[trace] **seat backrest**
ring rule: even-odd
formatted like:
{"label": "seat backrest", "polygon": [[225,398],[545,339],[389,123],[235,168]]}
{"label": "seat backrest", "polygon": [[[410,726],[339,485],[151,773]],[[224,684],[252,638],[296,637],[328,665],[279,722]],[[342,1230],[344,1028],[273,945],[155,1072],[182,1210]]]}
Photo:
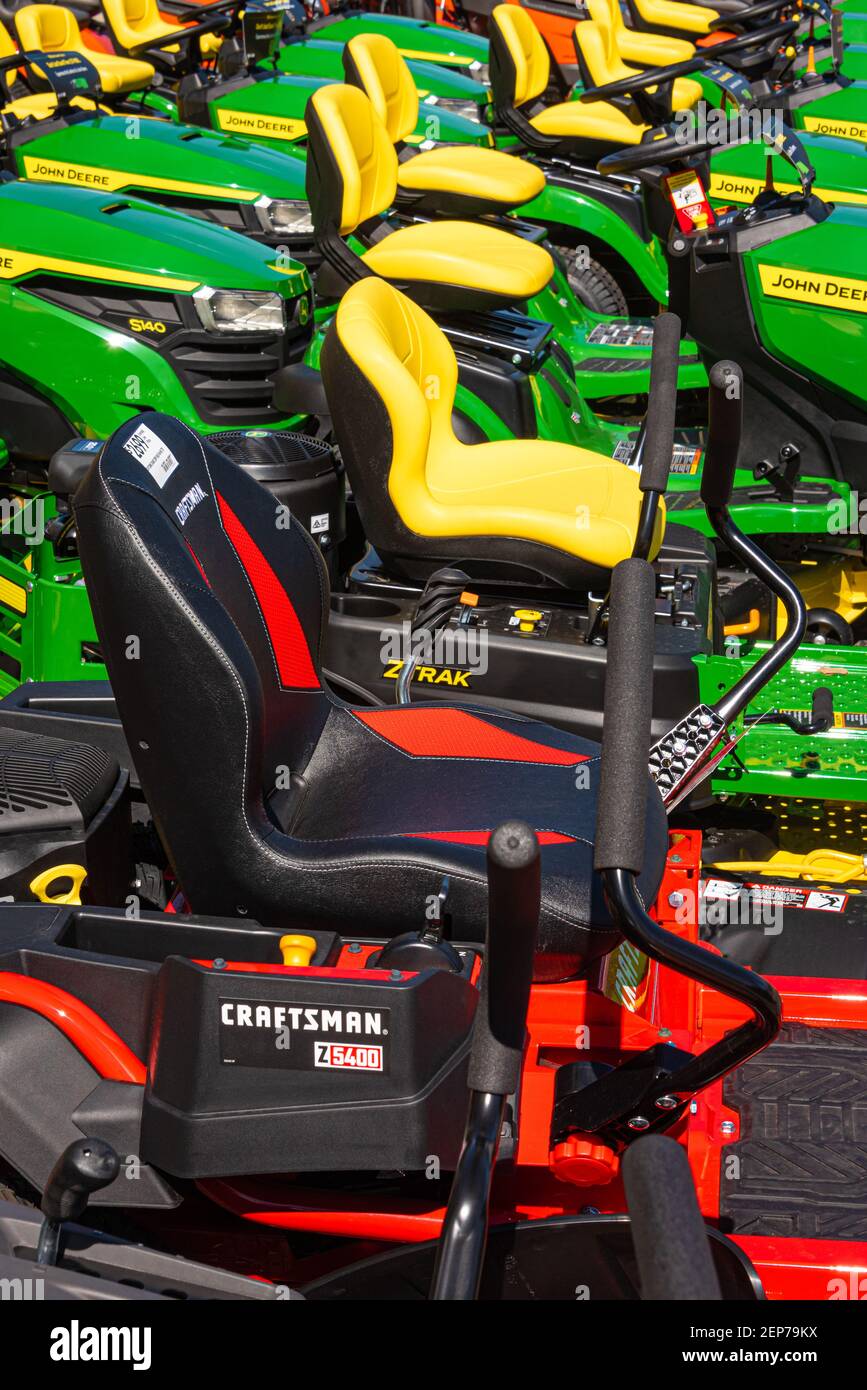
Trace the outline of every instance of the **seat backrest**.
{"label": "seat backrest", "polygon": [[157,0],[103,0],[103,13],[116,45],[126,51],[150,40],[163,37],[173,32],[179,26],[164,22],[160,16]]}
{"label": "seat backrest", "polygon": [[72,51],[86,52],[75,15],[68,8],[51,4],[32,4],[19,9],[15,14],[15,27],[21,48],[30,51],[37,50],[45,52]]}
{"label": "seat backrest", "polygon": [[421,533],[432,530],[433,501],[426,481],[429,454],[454,441],[451,421],[457,378],[457,364],[453,350],[442,331],[421,308],[380,278],[366,278],[349,287],[327,332],[320,361],[323,382],[332,410],[333,426],[364,529],[373,547],[385,555],[394,548],[400,523]]}
{"label": "seat backrest", "polygon": [[[520,107],[538,98],[547,89],[550,73],[550,58],[540,33],[529,14],[516,4],[501,4],[494,9],[490,17],[492,53],[492,85],[494,81],[494,65],[501,77],[505,67],[511,84],[510,100],[515,107]],[[495,92],[498,105],[502,96]]]}
{"label": "seat backrest", "polygon": [[589,18],[603,27],[611,28],[617,37],[626,26],[618,0],[585,0],[585,6]]}
{"label": "seat backrest", "polygon": [[393,144],[398,144],[414,131],[418,118],[419,103],[417,89],[411,73],[402,55],[394,43],[385,34],[357,34],[343,49],[343,64],[347,82],[363,90],[370,99]]}
{"label": "seat backrest", "polygon": [[274,876],[270,844],[277,830],[266,809],[267,799],[305,770],[333,703],[320,680],[320,650],[329,604],[328,580],[318,549],[299,523],[241,467],[175,419],[155,412],[139,416],[116,431],[76,494],[75,505],[82,563],[105,661],[144,792],[180,882],[196,911],[223,910],[232,902],[255,914],[250,878]]}
{"label": "seat backrest", "polygon": [[[16,76],[16,69],[11,69],[0,74],[0,106],[10,99]],[[16,45],[3,24],[0,22],[0,59],[13,56],[17,50]]]}
{"label": "seat backrest", "polygon": [[618,49],[616,32],[604,10],[600,21],[594,19],[578,22],[573,32],[573,40],[583,74],[588,77],[593,86],[601,86],[635,74],[636,69],[624,63]]}
{"label": "seat backrest", "polygon": [[391,206],[396,195],[398,162],[393,144],[369,97],[358,88],[340,84],[328,84],[316,90],[308,101],[305,116],[308,134],[306,188],[316,237],[335,231],[343,237]]}

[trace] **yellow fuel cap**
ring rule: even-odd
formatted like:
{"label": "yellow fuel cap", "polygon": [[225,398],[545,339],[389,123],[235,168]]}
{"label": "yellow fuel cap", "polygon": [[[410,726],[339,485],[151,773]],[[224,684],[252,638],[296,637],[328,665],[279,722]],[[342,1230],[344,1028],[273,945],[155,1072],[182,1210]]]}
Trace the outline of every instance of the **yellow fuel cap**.
{"label": "yellow fuel cap", "polygon": [[[63,864],[53,866],[43,871],[32,880],[29,886],[31,892],[42,902],[63,905],[81,905],[80,889],[88,873],[83,866],[75,864]],[[68,878],[72,885],[66,892],[54,897],[50,896],[48,891],[51,884]]]}
{"label": "yellow fuel cap", "polygon": [[515,617],[520,620],[524,620],[534,622],[541,620],[543,616],[542,612],[538,610],[524,609],[517,609],[514,613]]}
{"label": "yellow fuel cap", "polygon": [[306,935],[289,934],[280,938],[279,945],[282,956],[283,965],[289,967],[308,967],[316,950],[317,944],[315,939]]}

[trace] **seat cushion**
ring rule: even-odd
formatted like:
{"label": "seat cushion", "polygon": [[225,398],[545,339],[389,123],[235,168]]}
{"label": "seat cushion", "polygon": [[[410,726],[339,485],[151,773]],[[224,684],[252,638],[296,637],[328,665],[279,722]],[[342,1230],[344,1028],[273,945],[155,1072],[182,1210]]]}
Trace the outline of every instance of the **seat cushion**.
{"label": "seat cushion", "polygon": [[[641,503],[638,475],[621,464],[585,449],[549,441],[521,439],[465,446],[456,440],[450,449],[443,449],[429,459],[427,474],[428,495],[421,507],[418,493],[404,500],[397,492],[394,499],[408,526],[421,534],[479,536],[515,536],[554,548],[601,569],[610,569],[633,552]],[[660,505],[655,546],[660,545],[664,528],[664,508]]]}
{"label": "seat cushion", "polygon": [[669,28],[689,34],[703,35],[708,33],[712,22],[718,18],[717,10],[705,6],[689,3],[685,0],[636,0],[638,11],[644,21],[662,28]]}
{"label": "seat cushion", "polygon": [[378,275],[388,280],[453,285],[517,300],[529,298],[540,292],[551,279],[554,267],[550,254],[543,248],[500,229],[466,222],[441,221],[409,225],[390,234],[364,253],[363,262]]}
{"label": "seat cushion", "polygon": [[109,54],[88,49],[85,55],[87,59],[98,71],[103,91],[107,93],[122,93],[149,86],[154,74],[154,67],[147,62],[122,56]]}
{"label": "seat cushion", "polygon": [[628,63],[643,68],[654,66],[667,66],[689,61],[695,54],[695,46],[688,40],[647,33],[628,29],[624,24],[617,32],[617,46],[620,57]]}
{"label": "seat cushion", "polygon": [[638,144],[650,129],[649,125],[633,122],[625,112],[607,102],[587,102],[573,101],[553,104],[531,117],[531,125],[542,134],[568,139],[587,140],[606,142],[617,148]]}
{"label": "seat cushion", "polygon": [[[535,721],[476,707],[426,703],[401,707],[352,710],[335,706],[305,774],[306,793],[292,823],[282,828],[298,844],[329,857],[356,850],[359,856],[356,892],[363,893],[363,860],[392,862],[377,878],[380,918],[391,930],[406,918],[407,903],[420,903],[431,870],[450,876],[449,906],[455,918],[482,936],[486,903],[485,852],[489,832],[507,818],[523,818],[538,832],[542,859],[542,906],[539,938],[546,952],[541,971],[550,979],[574,973],[576,947],[584,965],[615,947],[619,939],[605,906],[600,881],[592,866],[599,768],[599,745]],[[640,889],[650,903],[658,890],[667,848],[667,825],[659,793],[648,783],[647,845]],[[356,897],[353,910],[365,921],[373,905]]]}
{"label": "seat cushion", "polygon": [[508,207],[516,207],[538,196],[545,188],[545,176],[537,166],[506,153],[468,146],[443,146],[418,154],[398,165],[398,186],[413,191],[437,191],[492,202],[499,202]]}

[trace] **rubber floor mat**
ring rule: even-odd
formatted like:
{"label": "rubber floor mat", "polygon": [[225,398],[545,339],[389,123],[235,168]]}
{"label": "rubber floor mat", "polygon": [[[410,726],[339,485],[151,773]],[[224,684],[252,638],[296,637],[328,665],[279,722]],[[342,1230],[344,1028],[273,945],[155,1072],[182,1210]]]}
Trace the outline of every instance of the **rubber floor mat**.
{"label": "rubber floor mat", "polygon": [[724,1082],[724,1102],[740,1115],[740,1138],[723,1148],[720,1205],[723,1231],[742,1235],[867,1240],[867,1031],[813,1028],[789,1024],[771,1046]]}

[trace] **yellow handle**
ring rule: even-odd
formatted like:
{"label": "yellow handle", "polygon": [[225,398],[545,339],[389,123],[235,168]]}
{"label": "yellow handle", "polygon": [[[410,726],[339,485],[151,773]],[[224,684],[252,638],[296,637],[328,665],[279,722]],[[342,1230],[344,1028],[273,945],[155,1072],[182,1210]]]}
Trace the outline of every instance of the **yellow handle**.
{"label": "yellow handle", "polygon": [[289,934],[280,938],[279,945],[283,960],[283,965],[289,967],[308,967],[317,948],[317,941],[310,936]]}
{"label": "yellow handle", "polygon": [[[88,871],[82,866],[75,864],[63,864],[53,866],[43,871],[33,879],[29,886],[32,893],[42,902],[63,905],[81,905],[80,891]],[[50,896],[48,890],[51,884],[65,878],[71,879],[72,885],[69,890],[55,897]]]}
{"label": "yellow handle", "polygon": [[760,611],[752,607],[749,611],[749,617],[747,621],[730,624],[725,626],[723,630],[724,636],[741,635],[747,635],[758,630],[760,623]]}

